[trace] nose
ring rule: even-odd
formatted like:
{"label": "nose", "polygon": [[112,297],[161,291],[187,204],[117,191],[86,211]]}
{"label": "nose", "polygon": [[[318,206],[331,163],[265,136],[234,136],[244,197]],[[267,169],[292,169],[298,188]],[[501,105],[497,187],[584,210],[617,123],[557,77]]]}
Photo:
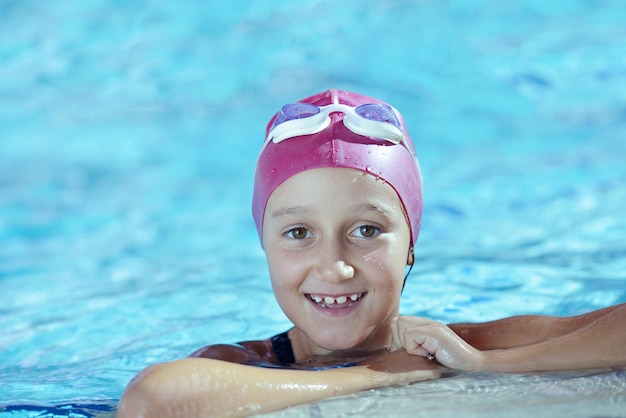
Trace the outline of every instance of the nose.
{"label": "nose", "polygon": [[353,278],[355,271],[353,266],[347,263],[347,252],[343,250],[342,246],[335,242],[328,242],[320,245],[315,271],[317,276],[322,280],[327,282],[336,283]]}

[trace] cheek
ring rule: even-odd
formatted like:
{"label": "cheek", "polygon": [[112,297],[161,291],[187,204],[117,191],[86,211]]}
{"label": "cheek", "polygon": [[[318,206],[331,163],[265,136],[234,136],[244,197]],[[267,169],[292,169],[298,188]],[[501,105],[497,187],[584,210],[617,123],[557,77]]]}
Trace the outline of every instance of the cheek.
{"label": "cheek", "polygon": [[[385,282],[391,285],[395,284],[396,280],[402,282],[404,279],[404,273],[406,261],[406,256],[401,254],[393,249],[383,248],[367,254],[362,258],[366,271],[376,271],[377,275],[373,279],[385,277]],[[389,282],[391,278],[391,284]]]}
{"label": "cheek", "polygon": [[267,255],[268,266],[271,280],[273,287],[278,291],[283,288],[297,283],[299,279],[299,274],[300,264],[296,258],[295,260],[288,256],[279,252],[278,252]]}
{"label": "cheek", "polygon": [[291,285],[289,279],[292,276],[285,270],[285,264],[268,258],[268,264],[271,284],[274,295],[279,304],[284,311],[288,305],[289,298],[287,296],[291,290]]}

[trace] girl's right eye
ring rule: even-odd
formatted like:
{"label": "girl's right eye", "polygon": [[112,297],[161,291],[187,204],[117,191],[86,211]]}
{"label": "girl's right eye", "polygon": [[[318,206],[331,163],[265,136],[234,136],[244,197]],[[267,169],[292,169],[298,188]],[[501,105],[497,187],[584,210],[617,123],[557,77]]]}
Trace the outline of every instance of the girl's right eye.
{"label": "girl's right eye", "polygon": [[308,238],[311,236],[310,231],[303,227],[296,227],[289,230],[285,233],[286,236],[293,239],[299,240],[303,239]]}

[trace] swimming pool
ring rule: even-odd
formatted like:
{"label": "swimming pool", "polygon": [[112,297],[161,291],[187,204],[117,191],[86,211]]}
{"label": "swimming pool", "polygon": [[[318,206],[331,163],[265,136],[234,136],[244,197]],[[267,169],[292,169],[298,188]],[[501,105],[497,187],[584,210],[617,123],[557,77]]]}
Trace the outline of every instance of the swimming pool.
{"label": "swimming pool", "polygon": [[[620,1],[530,1],[508,2],[379,1],[364,8],[358,1],[224,2],[217,7],[199,2],[85,0],[48,3],[24,0],[0,2],[0,284],[4,297],[0,312],[0,417],[109,416],[129,379],[147,364],[179,358],[208,343],[266,338],[290,327],[274,300],[250,212],[252,173],[265,122],[280,104],[334,86],[383,98],[402,110],[418,150],[425,181],[425,210],[416,263],[404,293],[402,311],[447,322],[487,320],[520,313],[574,314],[626,301],[626,154],[622,145],[626,130],[626,11]],[[513,375],[460,373],[402,388],[387,388],[297,407],[270,416],[503,416],[623,416],[626,409],[626,372],[620,368],[588,371]]]}

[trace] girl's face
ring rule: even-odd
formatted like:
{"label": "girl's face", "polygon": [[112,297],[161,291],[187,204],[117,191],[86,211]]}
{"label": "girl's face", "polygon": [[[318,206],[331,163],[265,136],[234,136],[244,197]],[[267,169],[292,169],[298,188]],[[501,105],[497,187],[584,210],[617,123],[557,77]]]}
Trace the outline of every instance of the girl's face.
{"label": "girl's face", "polygon": [[263,244],[267,257],[273,289],[280,306],[296,327],[310,354],[325,354],[330,351],[347,350],[374,350],[391,345],[390,321],[398,315],[399,303],[410,246],[410,233],[400,200],[391,186],[373,176],[357,170],[342,168],[319,168],[297,174],[282,184],[273,192],[268,201],[263,224]]}

